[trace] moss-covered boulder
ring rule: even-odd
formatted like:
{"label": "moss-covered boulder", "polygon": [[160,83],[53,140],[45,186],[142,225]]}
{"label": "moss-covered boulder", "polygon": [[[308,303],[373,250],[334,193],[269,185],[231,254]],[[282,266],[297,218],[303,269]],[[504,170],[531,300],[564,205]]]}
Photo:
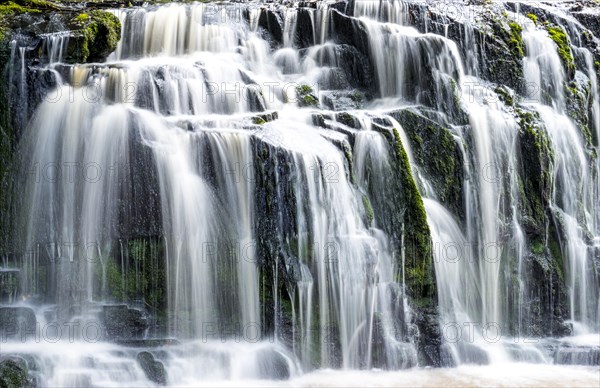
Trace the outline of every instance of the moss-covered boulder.
{"label": "moss-covered boulder", "polygon": [[302,107],[317,106],[319,102],[318,98],[315,93],[312,87],[308,85],[299,85],[296,89],[296,97],[298,106]]}
{"label": "moss-covered boulder", "polygon": [[29,380],[27,364],[25,360],[19,357],[8,357],[0,360],[0,387],[5,388],[23,388],[32,386]]}
{"label": "moss-covered boulder", "polygon": [[70,20],[70,25],[75,29],[73,43],[69,44],[66,61],[73,63],[98,62],[102,61],[112,52],[116,49],[120,36],[121,25],[119,19],[113,14],[109,12],[98,10],[94,10],[88,13],[82,13],[75,16]]}

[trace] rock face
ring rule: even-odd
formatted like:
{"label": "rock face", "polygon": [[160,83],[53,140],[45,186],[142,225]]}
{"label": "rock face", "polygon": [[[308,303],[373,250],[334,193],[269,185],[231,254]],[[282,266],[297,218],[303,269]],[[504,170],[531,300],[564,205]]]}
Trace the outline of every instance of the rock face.
{"label": "rock face", "polygon": [[0,358],[0,386],[4,388],[25,388],[31,386],[28,376],[28,370],[26,361],[19,357],[6,357],[4,358]]}
{"label": "rock face", "polygon": [[164,366],[161,361],[156,361],[152,353],[144,351],[139,353],[136,358],[139,364],[143,370],[149,380],[159,385],[167,385],[167,374],[165,370]]}
{"label": "rock face", "polygon": [[148,326],[147,318],[143,312],[137,309],[130,308],[126,305],[115,305],[113,306],[103,306],[102,319],[101,319],[104,325],[107,339],[125,339],[142,338]]}

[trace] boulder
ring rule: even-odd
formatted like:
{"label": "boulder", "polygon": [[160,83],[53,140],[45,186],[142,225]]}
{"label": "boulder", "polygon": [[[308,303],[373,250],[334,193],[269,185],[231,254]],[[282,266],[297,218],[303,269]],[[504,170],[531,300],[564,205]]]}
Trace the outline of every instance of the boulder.
{"label": "boulder", "polygon": [[26,361],[19,357],[7,357],[0,360],[0,387],[5,388],[22,388],[31,386],[28,376],[28,369]]}
{"label": "boulder", "polygon": [[146,315],[143,311],[136,309],[129,308],[127,305],[104,305],[102,313],[101,320],[103,323],[106,333],[107,340],[139,338],[142,338],[145,331],[148,327],[148,323]]}
{"label": "boulder", "polygon": [[167,381],[167,375],[166,371],[162,362],[156,361],[152,353],[144,351],[139,353],[136,358],[140,366],[149,380],[159,385],[166,385]]}

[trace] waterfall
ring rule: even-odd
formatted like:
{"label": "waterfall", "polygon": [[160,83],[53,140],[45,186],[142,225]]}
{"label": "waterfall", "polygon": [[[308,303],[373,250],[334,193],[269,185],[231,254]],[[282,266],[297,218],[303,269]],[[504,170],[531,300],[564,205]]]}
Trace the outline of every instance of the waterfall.
{"label": "waterfall", "polygon": [[[581,364],[582,385],[590,382],[590,365],[597,365],[600,312],[598,257],[600,241],[600,101],[596,57],[585,41],[584,26],[550,7],[543,25],[510,4],[433,6],[410,1],[358,1],[292,5],[278,3],[175,3],[109,10],[121,22],[121,38],[104,63],[67,64],[78,31],[43,34],[39,43],[41,59],[32,66],[33,49],[16,41],[11,42],[10,86],[19,107],[17,121],[31,113],[18,140],[13,196],[16,213],[13,235],[15,249],[0,267],[0,333],[4,352],[36,361],[36,377],[42,386],[98,385],[145,386],[160,384],[187,386],[288,379],[302,386],[329,380],[328,373],[377,379],[378,372],[396,378],[426,374],[426,366],[456,367],[458,384],[472,384],[475,375],[508,365],[526,373],[524,364],[542,372],[541,383],[550,383],[562,364]],[[513,52],[518,66],[505,73],[485,50],[493,43]],[[566,62],[551,28],[563,29],[574,64]],[[49,327],[69,328],[69,339],[47,340]],[[498,11],[498,21],[463,13]],[[447,369],[438,369],[431,384],[445,384]],[[512,76],[538,86],[533,97]],[[44,77],[51,78],[39,92],[28,86]],[[15,316],[15,329],[8,334],[4,326]],[[493,35],[481,25],[497,23]],[[14,272],[19,286],[7,289]],[[572,110],[582,99],[583,113]]]}

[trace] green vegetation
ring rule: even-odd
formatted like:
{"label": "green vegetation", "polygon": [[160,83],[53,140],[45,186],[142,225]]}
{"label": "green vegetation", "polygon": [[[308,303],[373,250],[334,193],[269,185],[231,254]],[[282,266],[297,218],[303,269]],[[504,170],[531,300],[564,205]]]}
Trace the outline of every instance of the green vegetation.
{"label": "green vegetation", "polygon": [[257,125],[262,125],[266,123],[265,119],[259,116],[257,116],[252,118],[252,122]]}
{"label": "green vegetation", "polygon": [[76,23],[82,24],[86,22],[90,19],[90,17],[89,15],[85,13],[82,13],[71,20]]}
{"label": "green vegetation", "polygon": [[537,254],[542,254],[543,252],[543,245],[542,241],[538,240],[532,241],[530,249],[532,253]]}
{"label": "green vegetation", "polygon": [[318,100],[314,94],[313,90],[310,86],[306,85],[301,85],[296,87],[296,93],[298,98],[298,102],[299,106],[303,107],[310,106],[314,106],[318,105]]}
{"label": "green vegetation", "polygon": [[497,87],[496,87],[494,91],[498,96],[501,101],[505,103],[505,105],[513,107],[515,103],[513,97],[506,88],[499,86]]}
{"label": "green vegetation", "polygon": [[0,362],[0,387],[7,388],[17,388],[29,386],[27,365],[25,361],[19,358],[8,358]]}
{"label": "green vegetation", "polygon": [[526,228],[540,236],[544,234],[546,220],[545,209],[549,203],[552,189],[552,177],[551,166],[553,159],[552,149],[546,132],[539,127],[538,118],[532,113],[516,107],[516,113],[518,118],[521,167],[522,171],[518,174],[522,211]]}
{"label": "green vegetation", "polygon": [[[79,48],[79,53],[81,58],[80,62],[93,61],[98,61],[103,59],[116,48],[120,37],[120,31],[121,27],[119,19],[113,14],[105,11],[94,10],[90,12],[88,20],[84,25],[81,31],[83,39]],[[83,20],[82,13],[77,22],[79,23]]]}
{"label": "green vegetation", "polygon": [[550,37],[556,44],[558,49],[558,53],[565,67],[569,73],[573,72],[575,69],[575,63],[572,54],[567,35],[563,28],[556,26],[547,26],[546,28]]}
{"label": "green vegetation", "polygon": [[530,13],[526,15],[526,17],[533,21],[537,26],[538,23],[538,19],[536,15],[531,13]]}
{"label": "green vegetation", "polygon": [[524,56],[524,44],[522,38],[522,27],[518,23],[512,22],[509,25],[510,31],[509,46],[514,54],[521,58]]}
{"label": "green vegetation", "polygon": [[403,208],[402,233],[404,234],[405,266],[406,283],[416,302],[420,299],[436,296],[435,283],[432,259],[430,232],[422,199],[412,175],[408,156],[402,144],[398,130],[394,128],[392,132],[394,137],[394,151],[397,163],[396,168],[402,191],[403,202],[401,206]]}
{"label": "green vegetation", "polygon": [[96,270],[98,275],[95,279],[103,279],[95,285],[95,293],[102,298],[107,298],[116,302],[129,302],[135,300],[142,300],[155,312],[163,315],[166,311],[166,300],[167,296],[166,283],[166,269],[164,265],[164,248],[161,239],[137,239],[129,241],[123,254],[123,262],[121,262],[121,252],[117,249],[113,251],[113,255],[105,257],[98,261]]}
{"label": "green vegetation", "polygon": [[296,88],[296,90],[297,94],[302,95],[311,94],[313,93],[313,89],[308,85],[301,85]]}
{"label": "green vegetation", "polygon": [[365,98],[364,94],[361,92],[356,90],[350,95],[350,99],[354,101],[355,102],[362,102]]}
{"label": "green vegetation", "polygon": [[374,217],[374,212],[369,198],[367,195],[363,195],[362,198],[363,206],[369,226],[373,225]]}
{"label": "green vegetation", "polygon": [[461,193],[462,183],[462,155],[452,133],[446,128],[410,109],[404,109],[391,114],[404,128],[411,146],[415,163],[421,166],[421,172],[425,174],[434,187],[439,199],[443,203],[459,218],[462,214],[462,197]]}

